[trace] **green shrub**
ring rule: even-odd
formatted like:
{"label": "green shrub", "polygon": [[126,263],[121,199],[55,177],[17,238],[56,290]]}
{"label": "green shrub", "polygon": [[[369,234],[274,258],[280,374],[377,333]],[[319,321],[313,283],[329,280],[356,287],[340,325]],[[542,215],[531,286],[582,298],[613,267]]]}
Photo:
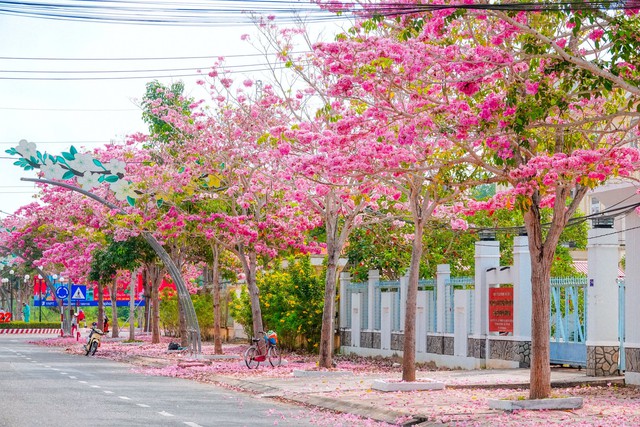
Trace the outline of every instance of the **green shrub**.
{"label": "green shrub", "polygon": [[[161,326],[168,335],[179,336],[179,322],[178,299],[177,293],[169,288],[165,288],[161,294],[160,311],[160,316]],[[191,297],[193,303],[201,333],[202,339],[210,338],[207,331],[213,328],[213,296],[209,293],[204,294],[193,294]],[[227,325],[223,318],[222,325]],[[224,304],[223,300],[220,304]]]}
{"label": "green shrub", "polygon": [[[264,326],[265,330],[272,329],[278,333],[279,346],[290,349],[302,348],[309,351],[317,350],[321,328],[324,292],[324,282],[322,277],[315,272],[309,257],[305,256],[297,259],[290,258],[287,267],[283,270],[278,270],[260,273],[257,278],[257,282]],[[252,335],[252,317],[249,296],[244,288],[239,298],[233,298],[230,307],[230,311],[233,318],[244,326],[248,336]]]}

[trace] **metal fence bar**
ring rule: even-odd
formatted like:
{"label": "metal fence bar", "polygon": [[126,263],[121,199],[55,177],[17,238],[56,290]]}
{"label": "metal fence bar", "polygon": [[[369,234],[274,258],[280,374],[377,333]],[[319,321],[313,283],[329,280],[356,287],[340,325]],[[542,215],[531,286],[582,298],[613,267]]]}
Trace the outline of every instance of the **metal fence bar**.
{"label": "metal fence bar", "polygon": [[619,310],[618,327],[619,349],[619,371],[626,371],[626,362],[625,347],[624,345],[626,337],[625,328],[625,300],[626,284],[625,279],[620,279],[620,278],[616,280],[618,285],[618,302]]}
{"label": "metal fence bar", "polygon": [[551,333],[551,340],[557,342],[563,342],[584,343],[586,338],[586,323],[587,319],[586,302],[587,277],[562,277],[560,278],[551,278],[551,305],[550,309],[551,323],[552,328]]}

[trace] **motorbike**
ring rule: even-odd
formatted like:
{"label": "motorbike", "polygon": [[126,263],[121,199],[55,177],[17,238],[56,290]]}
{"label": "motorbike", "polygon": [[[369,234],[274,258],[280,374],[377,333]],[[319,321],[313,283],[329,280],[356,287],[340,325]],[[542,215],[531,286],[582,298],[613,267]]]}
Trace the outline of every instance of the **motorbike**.
{"label": "motorbike", "polygon": [[94,356],[100,344],[101,338],[105,333],[97,327],[97,322],[93,322],[91,330],[88,339],[87,343],[84,347],[87,356],[90,354]]}

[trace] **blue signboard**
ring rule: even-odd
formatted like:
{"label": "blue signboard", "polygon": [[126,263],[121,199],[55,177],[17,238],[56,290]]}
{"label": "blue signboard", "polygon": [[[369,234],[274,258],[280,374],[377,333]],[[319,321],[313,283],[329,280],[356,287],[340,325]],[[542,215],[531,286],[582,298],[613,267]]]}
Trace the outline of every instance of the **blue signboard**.
{"label": "blue signboard", "polygon": [[[49,300],[40,301],[35,299],[33,302],[34,307],[42,306],[45,307],[56,307],[59,305],[57,301]],[[73,302],[73,306],[84,307],[98,307],[98,301],[89,300],[87,301],[77,301]],[[119,300],[115,302],[117,307],[129,307],[129,301],[123,300]],[[135,300],[135,307],[145,306],[145,300]],[[103,305],[106,307],[111,307],[111,300],[105,300]],[[63,305],[67,305],[66,299],[63,303]]]}
{"label": "blue signboard", "polygon": [[71,288],[71,300],[74,301],[81,301],[86,300],[87,293],[86,286],[84,285],[72,285]]}
{"label": "blue signboard", "polygon": [[61,286],[56,289],[56,294],[57,298],[61,299],[65,299],[67,298],[69,294],[69,290],[65,286]]}

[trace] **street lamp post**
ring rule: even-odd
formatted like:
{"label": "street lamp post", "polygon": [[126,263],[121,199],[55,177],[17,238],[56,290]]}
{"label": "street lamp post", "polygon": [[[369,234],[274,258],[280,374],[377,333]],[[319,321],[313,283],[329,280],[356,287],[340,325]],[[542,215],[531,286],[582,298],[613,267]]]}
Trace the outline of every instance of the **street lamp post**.
{"label": "street lamp post", "polygon": [[[10,279],[2,277],[1,281],[3,285],[3,286],[7,286],[7,285],[9,281],[9,280]],[[6,299],[5,302],[6,304]]]}
{"label": "street lamp post", "polygon": [[10,292],[10,308],[11,318],[13,319],[15,318],[14,314],[13,305],[13,285],[15,276],[15,272],[12,268],[12,270],[10,270],[11,279],[9,284]]}
{"label": "street lamp post", "polygon": [[[24,277],[24,283],[26,288],[29,289],[28,282],[31,277],[29,274],[25,274]],[[28,305],[26,306],[30,306],[30,293],[27,293],[26,302],[24,301],[22,301]],[[26,322],[27,319],[26,318],[24,314],[23,313],[23,318],[22,320]]]}

